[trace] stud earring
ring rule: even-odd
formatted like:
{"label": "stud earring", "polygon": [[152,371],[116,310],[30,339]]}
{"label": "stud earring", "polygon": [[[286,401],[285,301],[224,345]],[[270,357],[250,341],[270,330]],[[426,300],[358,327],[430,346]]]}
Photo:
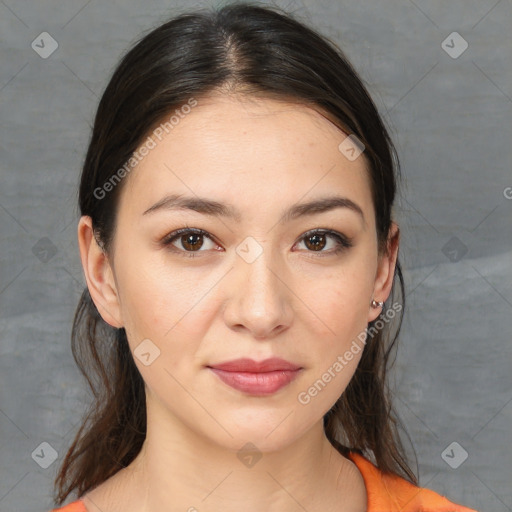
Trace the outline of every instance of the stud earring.
{"label": "stud earring", "polygon": [[381,307],[379,308],[383,308],[384,304],[384,302],[375,301],[373,298],[371,302],[371,307],[376,308]]}

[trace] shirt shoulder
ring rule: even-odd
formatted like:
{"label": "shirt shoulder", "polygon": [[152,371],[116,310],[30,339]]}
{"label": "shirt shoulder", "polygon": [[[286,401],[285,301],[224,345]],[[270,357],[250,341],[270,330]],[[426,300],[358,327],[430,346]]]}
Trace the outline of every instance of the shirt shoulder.
{"label": "shirt shoulder", "polygon": [[367,491],[367,512],[477,512],[476,510],[451,502],[445,497],[429,489],[417,487],[399,476],[385,473],[380,470],[369,460],[355,452],[349,452],[348,457],[359,469],[363,477]]}
{"label": "shirt shoulder", "polygon": [[50,512],[87,512],[85,505],[82,500],[77,500],[64,506],[56,509],[52,509]]}

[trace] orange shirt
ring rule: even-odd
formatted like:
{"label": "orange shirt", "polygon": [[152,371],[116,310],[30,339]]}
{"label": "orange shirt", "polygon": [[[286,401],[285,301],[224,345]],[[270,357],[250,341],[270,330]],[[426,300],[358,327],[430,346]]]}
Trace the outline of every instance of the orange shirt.
{"label": "orange shirt", "polygon": [[[350,452],[348,456],[358,468],[363,477],[367,491],[367,512],[478,512],[472,509],[454,503],[433,491],[415,486],[404,479],[394,475],[383,474],[372,462],[358,454]],[[52,510],[51,512],[88,512],[82,500],[77,500],[61,508]]]}

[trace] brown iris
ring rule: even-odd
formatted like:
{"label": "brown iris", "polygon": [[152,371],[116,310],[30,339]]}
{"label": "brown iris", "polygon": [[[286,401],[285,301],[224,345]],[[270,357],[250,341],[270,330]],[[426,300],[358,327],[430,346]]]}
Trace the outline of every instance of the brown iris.
{"label": "brown iris", "polygon": [[[326,236],[322,234],[316,234],[309,236],[304,239],[304,242],[308,248],[313,248],[312,249],[313,251],[317,251],[322,250],[325,246],[325,242]],[[309,245],[309,241],[312,241],[310,240],[315,240],[311,243],[311,247]],[[324,240],[322,241],[319,240]]]}
{"label": "brown iris", "polygon": [[190,234],[182,235],[181,240],[183,247],[188,250],[190,249],[194,251],[202,247],[203,243],[202,239],[200,242],[196,239],[199,239],[203,237],[203,235],[194,233],[188,233]]}

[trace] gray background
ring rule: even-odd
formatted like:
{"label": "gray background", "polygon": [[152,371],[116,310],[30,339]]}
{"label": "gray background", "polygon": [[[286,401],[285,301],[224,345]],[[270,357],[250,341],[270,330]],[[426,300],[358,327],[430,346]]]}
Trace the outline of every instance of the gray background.
{"label": "gray background", "polygon": [[[402,229],[401,255],[406,277],[408,308],[393,378],[397,406],[418,455],[420,484],[481,511],[512,511],[512,350],[510,341],[512,304],[511,265],[511,217],[512,157],[512,4],[510,0],[461,1],[419,0],[350,1],[318,0],[277,3],[339,43],[364,78],[396,141],[403,165],[404,181],[396,213]],[[70,332],[73,313],[84,282],[76,242],[76,188],[95,109],[116,62],[142,32],[151,29],[174,13],[216,2],[112,1],[0,0],[1,65],[0,70],[0,166],[1,180],[0,203],[0,512],[46,511],[52,508],[51,487],[59,464],[68,449],[89,396],[70,353]],[[44,60],[30,45],[45,30],[59,43],[56,51]],[[468,49],[455,59],[444,50],[441,43],[455,30],[468,42]],[[58,452],[58,459],[45,470],[31,456],[46,441]],[[451,38],[443,45],[452,52],[460,50],[462,41]]]}

